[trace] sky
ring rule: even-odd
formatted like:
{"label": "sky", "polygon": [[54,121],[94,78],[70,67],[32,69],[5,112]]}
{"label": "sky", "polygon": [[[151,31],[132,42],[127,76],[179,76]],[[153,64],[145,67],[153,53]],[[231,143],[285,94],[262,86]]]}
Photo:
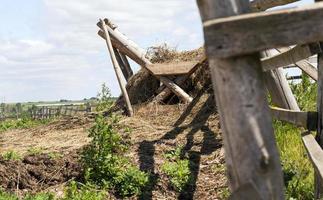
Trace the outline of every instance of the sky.
{"label": "sky", "polygon": [[[124,33],[141,47],[145,49],[165,42],[179,50],[188,50],[197,48],[203,45],[203,34],[198,9],[194,0],[79,0],[1,0],[0,15],[0,102],[14,102],[47,101],[65,99],[76,100],[96,96],[102,83],[106,83],[114,96],[118,96],[120,91],[104,40],[97,36],[98,29],[96,24],[100,18],[109,18],[119,26],[119,30]],[[302,4],[312,3],[314,0],[303,0],[299,3],[290,5],[295,6]],[[136,71],[139,66],[133,65]]]}

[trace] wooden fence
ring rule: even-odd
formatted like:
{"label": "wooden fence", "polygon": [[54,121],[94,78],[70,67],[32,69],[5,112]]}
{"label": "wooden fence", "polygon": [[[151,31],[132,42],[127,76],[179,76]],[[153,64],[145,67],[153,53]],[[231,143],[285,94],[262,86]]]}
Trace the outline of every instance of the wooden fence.
{"label": "wooden fence", "polygon": [[60,116],[73,116],[84,113],[89,112],[92,110],[90,105],[82,104],[69,104],[63,105],[65,104],[57,105],[40,105],[36,106],[36,109],[32,109],[30,112],[31,117],[34,119],[47,119]]}
{"label": "wooden fence", "polygon": [[[156,101],[161,101],[173,93],[185,102],[191,102],[192,98],[180,87],[204,60],[208,60],[217,104],[219,111],[225,151],[229,185],[232,192],[230,199],[284,199],[284,188],[282,171],[272,125],[272,117],[300,126],[305,131],[301,136],[306,149],[315,169],[315,199],[323,198],[323,135],[322,131],[323,123],[323,45],[323,12],[323,3],[317,2],[313,5],[301,8],[271,11],[267,12],[267,9],[298,1],[296,0],[255,0],[251,2],[247,0],[197,0],[203,24],[206,53],[206,57],[195,63],[185,62],[181,63],[153,64],[145,57],[144,50],[120,32],[117,26],[107,19],[101,21],[97,24],[100,29],[98,33],[106,42],[130,117],[134,114],[128,97],[123,78],[127,81],[133,74],[127,58],[132,59],[161,81],[162,85],[156,92]],[[317,111],[309,112],[301,111],[294,96],[282,68],[296,66],[318,83],[318,90]],[[307,59],[317,54],[318,64],[318,69]],[[278,107],[269,107],[267,100],[267,90],[271,95],[273,104]],[[317,131],[316,138],[308,131]],[[174,80],[168,79],[169,75],[175,76]],[[296,79],[301,78],[295,76],[287,79]]]}
{"label": "wooden fence", "polygon": [[[284,199],[283,178],[278,152],[275,142],[271,117],[294,124],[305,130],[301,137],[315,170],[315,199],[323,198],[323,137],[322,132],[323,120],[323,56],[322,52],[323,42],[323,3],[317,2],[309,7],[262,12],[273,7],[297,1],[295,0],[255,0],[251,2],[247,0],[233,0],[229,1],[217,0],[198,0],[198,5],[203,23],[206,51],[210,66],[212,80],[221,120],[228,173],[229,185],[232,192],[231,199]],[[317,111],[305,112],[300,110],[285,77],[282,73],[283,67],[295,65],[318,83]],[[318,54],[318,70],[306,58]],[[266,88],[271,95],[274,104],[279,107],[269,107],[266,98]],[[277,50],[279,54],[273,56],[273,47]],[[316,138],[309,131],[317,131]],[[288,79],[301,78],[299,77],[292,77]]]}

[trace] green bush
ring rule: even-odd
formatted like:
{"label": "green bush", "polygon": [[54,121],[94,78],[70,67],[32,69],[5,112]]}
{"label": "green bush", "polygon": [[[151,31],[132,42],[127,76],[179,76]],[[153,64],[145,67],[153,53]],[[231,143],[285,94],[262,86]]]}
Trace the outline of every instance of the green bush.
{"label": "green bush", "polygon": [[110,90],[105,84],[106,83],[103,83],[101,89],[102,90],[98,93],[97,98],[99,99],[96,107],[96,111],[98,112],[102,111],[106,111],[112,108],[113,102]]}
{"label": "green bush", "polygon": [[192,178],[190,170],[189,165],[190,164],[188,159],[181,159],[182,149],[182,147],[177,147],[175,150],[169,151],[165,153],[164,157],[168,160],[162,165],[161,169],[170,179],[170,183],[171,185],[175,190],[180,192],[184,190],[187,185],[192,181]]}
{"label": "green bush", "polygon": [[102,200],[106,199],[107,193],[104,191],[97,190],[94,186],[90,185],[84,185],[78,186],[76,182],[74,181],[72,181],[66,189],[65,192],[64,198],[61,199],[64,200]]}
{"label": "green bush", "polygon": [[15,129],[24,129],[33,127],[38,126],[44,124],[48,124],[51,120],[52,119],[35,120],[28,118],[22,118],[24,119],[14,120],[8,120],[0,122],[0,133],[8,130]]}
{"label": "green bush", "polygon": [[89,135],[92,139],[91,143],[85,148],[82,154],[82,161],[85,171],[85,179],[88,183],[97,185],[103,188],[110,188],[117,192],[118,195],[123,196],[139,195],[148,182],[148,175],[133,166],[128,159],[124,155],[127,149],[127,146],[120,135],[115,129],[117,118],[113,116],[107,121],[104,117],[100,116],[96,118],[95,125],[90,130]]}
{"label": "green bush", "polygon": [[21,155],[20,155],[16,152],[11,150],[11,151],[4,152],[2,155],[2,157],[5,158],[3,159],[8,161],[11,160],[19,160],[21,159]]}

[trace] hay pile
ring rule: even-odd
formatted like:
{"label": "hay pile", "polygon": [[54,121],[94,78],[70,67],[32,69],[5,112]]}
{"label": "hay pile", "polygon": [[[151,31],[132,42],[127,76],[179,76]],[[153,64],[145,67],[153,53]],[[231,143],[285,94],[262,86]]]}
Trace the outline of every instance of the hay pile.
{"label": "hay pile", "polygon": [[[131,77],[127,85],[127,89],[131,103],[134,105],[142,104],[143,103],[152,101],[156,95],[156,90],[159,88],[160,84],[159,80],[155,77],[151,75],[148,71],[142,68],[138,73]],[[174,48],[172,48],[165,44],[164,45],[149,48],[145,57],[149,58],[152,63],[173,63],[187,61],[194,61],[199,62],[204,56],[204,48],[201,48],[189,51],[178,51]],[[198,68],[190,77],[181,87],[189,94],[193,97],[195,97],[198,91],[204,88],[208,88],[210,84],[210,74],[208,70],[208,64],[205,60]],[[171,103],[178,103],[179,99],[173,94],[162,103],[168,104]],[[116,104],[118,108],[124,108],[123,98],[120,96]],[[173,80],[176,78],[173,76],[168,76],[169,79]]]}

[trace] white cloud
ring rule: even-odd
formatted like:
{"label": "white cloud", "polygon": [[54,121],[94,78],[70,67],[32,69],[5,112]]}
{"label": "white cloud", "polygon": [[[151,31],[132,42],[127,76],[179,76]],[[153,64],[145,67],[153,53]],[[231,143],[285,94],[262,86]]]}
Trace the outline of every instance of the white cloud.
{"label": "white cloud", "polygon": [[97,0],[93,1],[83,0],[43,0],[44,15],[39,17],[38,25],[41,26],[42,33],[37,32],[36,37],[24,37],[9,39],[0,35],[0,71],[0,80],[0,96],[7,96],[8,101],[23,101],[65,98],[81,98],[95,95],[102,82],[107,82],[114,96],[119,94],[119,89],[104,41],[98,37],[96,24],[100,18],[109,18],[119,25],[119,29],[144,48],[166,41],[180,49],[197,48],[202,44],[202,36],[198,13],[194,0]]}

